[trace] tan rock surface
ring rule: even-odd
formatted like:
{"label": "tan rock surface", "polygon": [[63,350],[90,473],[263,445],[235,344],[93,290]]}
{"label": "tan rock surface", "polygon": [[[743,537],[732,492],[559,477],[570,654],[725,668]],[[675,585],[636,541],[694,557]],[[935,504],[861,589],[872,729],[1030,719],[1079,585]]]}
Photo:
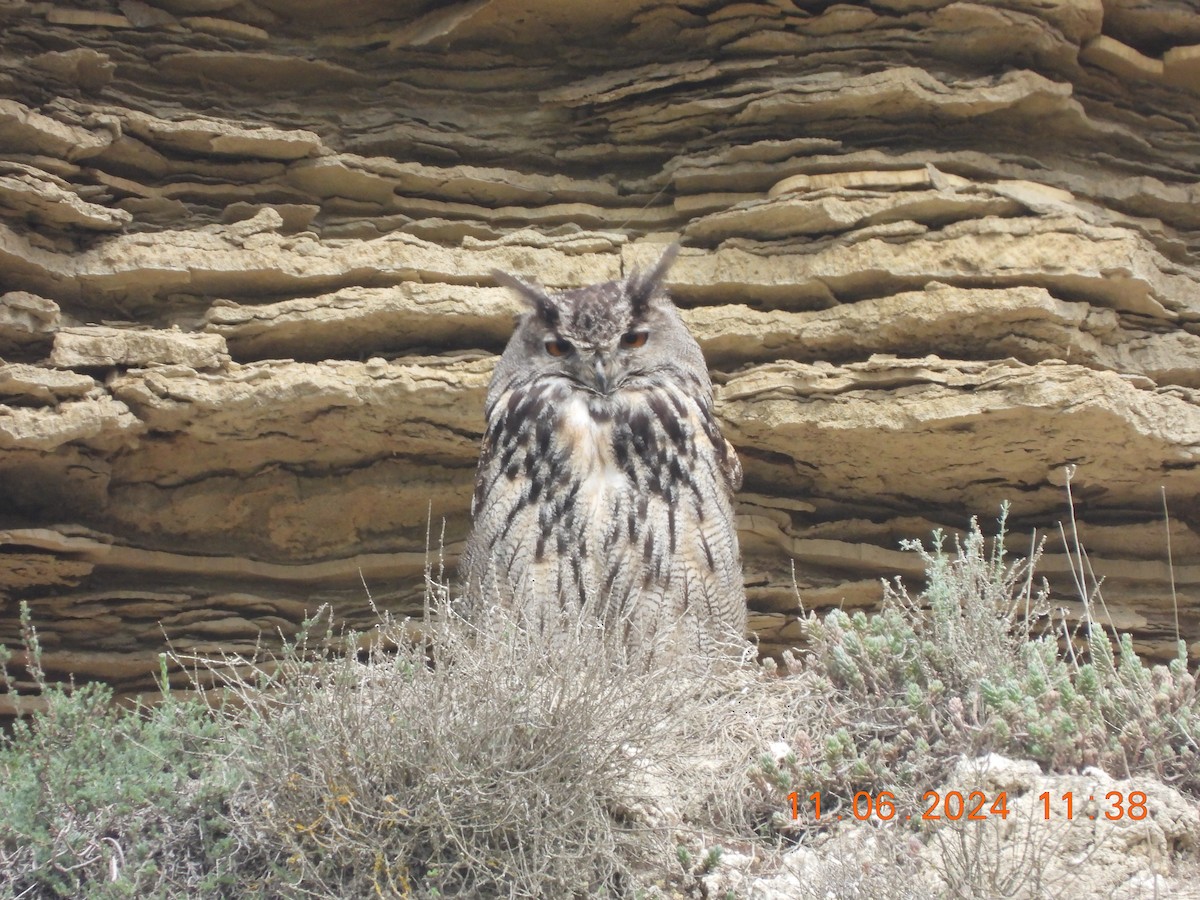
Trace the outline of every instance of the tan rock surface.
{"label": "tan rock surface", "polygon": [[433,8],[427,3],[191,0],[0,3],[0,643],[14,643],[19,601],[32,604],[52,674],[110,678],[121,690],[149,689],[164,631],[181,648],[243,650],[290,632],[322,602],[367,627],[373,601],[401,612],[418,610],[427,545],[452,565],[464,536],[485,384],[518,306],[489,273],[499,266],[562,288],[618,276],[682,240],[670,285],[715,370],[721,414],[747,468],[740,515],[752,625],[769,652],[800,639],[792,574],[807,607],[874,604],[882,577],[921,574],[898,542],[1012,506],[1015,551],[1035,528],[1053,539],[1043,567],[1069,605],[1069,575],[1056,524],[1067,517],[1063,471],[1073,465],[1081,535],[1104,582],[1110,618],[1155,653],[1172,652],[1178,595],[1180,633],[1200,655],[1200,150],[1196,15],[1168,2],[900,2],[819,9],[788,3],[728,4],[638,0],[586,5],[487,0]]}

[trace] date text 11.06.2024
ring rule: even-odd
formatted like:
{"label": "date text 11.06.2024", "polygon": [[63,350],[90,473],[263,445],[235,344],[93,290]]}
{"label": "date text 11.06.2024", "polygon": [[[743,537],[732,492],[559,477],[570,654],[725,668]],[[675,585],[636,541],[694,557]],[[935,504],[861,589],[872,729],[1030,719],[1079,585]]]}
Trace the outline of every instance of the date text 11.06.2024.
{"label": "date text 11.06.2024", "polygon": [[[1147,795],[1141,791],[1110,791],[1100,796],[1078,796],[1069,791],[1057,797],[1046,791],[1037,797],[1044,820],[1055,818],[1121,819],[1140,820],[1147,818]],[[989,796],[981,791],[949,791],[944,794],[931,790],[920,797],[925,809],[917,818],[927,821],[951,820],[982,821],[994,816],[1007,820],[1009,811],[1007,791]],[[897,810],[894,795],[886,790],[877,794],[861,791],[854,794],[848,816],[836,815],[838,820],[851,817],[862,822],[873,818],[878,820],[913,819],[914,815],[905,815]],[[788,795],[793,819],[799,819],[803,808],[808,807],[814,820],[822,820],[822,805],[820,792],[815,792],[802,799],[797,791]]]}

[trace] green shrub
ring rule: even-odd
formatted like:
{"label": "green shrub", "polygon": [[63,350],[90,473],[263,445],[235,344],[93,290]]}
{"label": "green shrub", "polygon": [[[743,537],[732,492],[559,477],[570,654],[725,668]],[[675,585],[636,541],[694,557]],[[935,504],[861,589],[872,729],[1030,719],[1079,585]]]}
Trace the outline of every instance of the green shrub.
{"label": "green shrub", "polygon": [[1045,638],[1020,648],[1017,667],[981,680],[979,692],[987,709],[995,713],[1004,727],[1005,752],[1037,760],[1056,772],[1093,764],[1120,778],[1149,773],[1189,793],[1200,793],[1200,695],[1196,674],[1188,671],[1185,645],[1180,641],[1177,657],[1168,664],[1147,666],[1136,653],[1130,635],[1121,635],[1116,646],[1103,629],[1093,628],[1086,641],[1089,660],[1079,664],[1063,658],[1055,641]]}
{"label": "green shrub", "polygon": [[1051,771],[1068,771],[1094,764],[1121,778],[1149,772],[1182,789],[1200,794],[1200,682],[1188,668],[1184,643],[1170,665],[1145,665],[1126,634],[1114,643],[1102,626],[1084,621],[1078,641],[1048,615],[1048,589],[1032,577],[1041,547],[1034,546],[1029,560],[1008,560],[1004,551],[1005,515],[1002,511],[997,538],[988,543],[975,520],[951,552],[939,531],[929,546],[907,541],[903,546],[921,555],[926,567],[926,589],[913,598],[899,581],[886,585],[883,607],[878,614],[831,612],[823,618],[808,616],[809,649],[794,670],[812,679],[828,713],[823,723],[806,720],[799,751],[783,764],[767,758],[759,763],[758,783],[776,786],[772,802],[782,806],[779,791],[820,792],[827,809],[851,803],[855,791],[891,791],[904,803],[945,778],[954,759],[991,752],[1036,760]]}
{"label": "green shrub", "polygon": [[[25,607],[21,612],[30,667],[41,690],[44,709],[16,722],[10,735],[0,741],[0,896],[28,898],[238,896],[222,889],[233,877],[224,864],[231,846],[221,809],[233,786],[234,771],[213,748],[221,726],[198,700],[175,701],[166,696],[155,705],[129,709],[114,705],[109,687],[93,683],[74,688],[48,683],[40,667],[40,650]],[[0,664],[0,680],[12,687],[6,670]]]}

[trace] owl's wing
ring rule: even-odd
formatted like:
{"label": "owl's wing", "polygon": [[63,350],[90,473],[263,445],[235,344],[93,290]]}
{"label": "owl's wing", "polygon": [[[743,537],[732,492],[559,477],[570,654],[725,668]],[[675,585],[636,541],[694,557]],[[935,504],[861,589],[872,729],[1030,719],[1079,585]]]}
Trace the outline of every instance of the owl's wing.
{"label": "owl's wing", "polygon": [[743,479],[743,470],[737,452],[727,439],[722,438],[724,445],[724,453],[721,459],[721,470],[731,493],[735,493],[741,488]]}
{"label": "owl's wing", "polygon": [[723,436],[713,408],[711,398],[694,401],[699,409],[698,423],[707,437],[712,449],[712,457],[715,461],[725,484],[731,494],[736,493],[742,487],[743,473],[741,462],[736,451],[730,442]]}
{"label": "owl's wing", "polygon": [[472,520],[477,516],[486,488],[488,470],[495,451],[496,438],[494,428],[488,428],[483,437],[477,466],[471,505],[471,512]]}

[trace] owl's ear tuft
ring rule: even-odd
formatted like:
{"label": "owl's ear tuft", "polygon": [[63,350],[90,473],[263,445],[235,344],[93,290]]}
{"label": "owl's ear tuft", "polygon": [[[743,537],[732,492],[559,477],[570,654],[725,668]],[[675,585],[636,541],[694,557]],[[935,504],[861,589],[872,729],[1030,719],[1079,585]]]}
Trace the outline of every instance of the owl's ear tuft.
{"label": "owl's ear tuft", "polygon": [[547,326],[557,325],[559,318],[559,311],[549,293],[539,285],[527,282],[518,277],[498,269],[494,269],[490,272],[499,285],[506,287],[513,291],[527,303]]}
{"label": "owl's ear tuft", "polygon": [[628,276],[626,287],[635,315],[644,312],[649,303],[661,290],[667,273],[677,256],[680,248],[677,242],[668,247],[656,263],[645,271],[635,270]]}

